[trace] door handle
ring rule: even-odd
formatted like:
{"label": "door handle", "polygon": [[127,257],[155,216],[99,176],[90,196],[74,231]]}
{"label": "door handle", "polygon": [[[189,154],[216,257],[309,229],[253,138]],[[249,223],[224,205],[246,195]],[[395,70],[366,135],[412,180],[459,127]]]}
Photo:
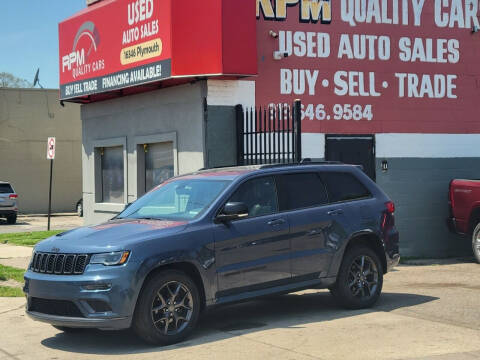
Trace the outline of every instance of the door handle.
{"label": "door handle", "polygon": [[343,214],[343,210],[341,209],[334,209],[336,210],[331,210],[327,212],[327,214],[332,216],[337,215]]}
{"label": "door handle", "polygon": [[280,225],[285,224],[286,221],[283,219],[274,219],[276,220],[272,220],[266,223],[270,226],[276,226]]}

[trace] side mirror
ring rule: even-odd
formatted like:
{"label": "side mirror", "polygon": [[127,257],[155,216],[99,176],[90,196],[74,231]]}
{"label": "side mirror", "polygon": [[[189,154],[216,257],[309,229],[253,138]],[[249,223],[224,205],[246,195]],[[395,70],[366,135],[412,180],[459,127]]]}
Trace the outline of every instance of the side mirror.
{"label": "side mirror", "polygon": [[217,215],[216,220],[218,222],[226,222],[237,219],[247,217],[248,215],[248,208],[246,204],[242,202],[229,202],[225,204],[225,205],[222,211]]}

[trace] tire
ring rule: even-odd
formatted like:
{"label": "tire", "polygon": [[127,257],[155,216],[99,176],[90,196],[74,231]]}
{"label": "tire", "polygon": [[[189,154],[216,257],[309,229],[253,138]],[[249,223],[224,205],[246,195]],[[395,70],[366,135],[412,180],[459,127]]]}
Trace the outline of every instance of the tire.
{"label": "tire", "polygon": [[475,228],[472,235],[472,247],[473,253],[475,257],[477,262],[480,263],[480,223],[478,223]]}
{"label": "tire", "polygon": [[62,326],[52,325],[54,328],[60,331],[67,333],[76,333],[81,332],[85,330],[84,328],[75,328]]}
{"label": "tire", "polygon": [[83,217],[83,205],[82,203],[78,203],[76,207],[77,214],[79,217]]}
{"label": "tire", "polygon": [[[374,305],[380,296],[383,284],[383,270],[382,265],[378,257],[374,251],[368,247],[364,246],[354,246],[345,253],[339,271],[335,285],[330,290],[332,294],[342,306],[348,309],[357,309],[368,308]],[[363,260],[363,272],[362,269],[362,258]]]}
{"label": "tire", "polygon": [[167,270],[151,278],[144,286],[140,294],[136,307],[132,324],[133,330],[139,337],[150,344],[159,345],[167,345],[179,342],[186,338],[194,329],[197,323],[201,307],[199,292],[198,288],[194,281],[184,273],[176,270]]}
{"label": "tire", "polygon": [[15,224],[17,219],[17,215],[10,215],[6,217],[7,221],[7,224]]}

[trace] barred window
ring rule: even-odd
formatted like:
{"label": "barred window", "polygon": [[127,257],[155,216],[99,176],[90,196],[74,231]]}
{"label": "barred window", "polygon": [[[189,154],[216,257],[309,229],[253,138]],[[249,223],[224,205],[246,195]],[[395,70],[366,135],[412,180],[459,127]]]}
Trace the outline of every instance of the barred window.
{"label": "barred window", "polygon": [[147,192],[164,181],[174,176],[174,159],[173,142],[162,142],[160,143],[146,144],[144,148],[145,150],[145,191]]}
{"label": "barred window", "polygon": [[102,148],[101,155],[101,169],[102,191],[102,202],[109,203],[124,203],[124,167],[123,146],[115,146],[113,147],[108,147]]}

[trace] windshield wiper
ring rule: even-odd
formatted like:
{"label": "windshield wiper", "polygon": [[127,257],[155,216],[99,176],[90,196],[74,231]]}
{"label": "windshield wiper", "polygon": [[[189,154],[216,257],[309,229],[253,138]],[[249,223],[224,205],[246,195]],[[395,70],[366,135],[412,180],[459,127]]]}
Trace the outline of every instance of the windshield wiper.
{"label": "windshield wiper", "polygon": [[134,219],[149,220],[168,220],[163,218],[157,217],[149,217],[145,216],[147,217],[134,217],[130,219]]}

